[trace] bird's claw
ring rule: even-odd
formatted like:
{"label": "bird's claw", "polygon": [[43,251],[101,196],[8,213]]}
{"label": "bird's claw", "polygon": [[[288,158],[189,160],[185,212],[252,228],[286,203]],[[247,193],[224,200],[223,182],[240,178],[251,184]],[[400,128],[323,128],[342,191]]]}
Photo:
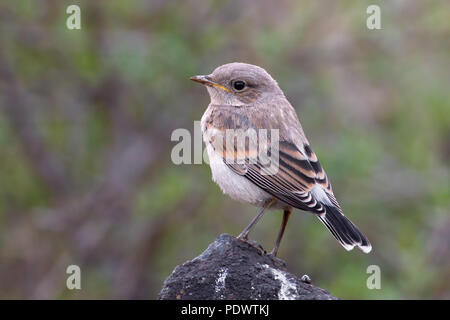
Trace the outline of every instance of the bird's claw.
{"label": "bird's claw", "polygon": [[271,253],[266,254],[273,262],[275,265],[276,266],[283,269],[287,269],[287,263],[281,259],[277,257],[271,252]]}

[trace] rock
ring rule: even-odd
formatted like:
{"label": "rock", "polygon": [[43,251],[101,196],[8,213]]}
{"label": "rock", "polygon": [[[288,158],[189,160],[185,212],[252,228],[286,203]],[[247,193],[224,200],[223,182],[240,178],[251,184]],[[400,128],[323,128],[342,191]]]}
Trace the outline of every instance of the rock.
{"label": "rock", "polygon": [[183,299],[204,300],[227,300],[231,299],[244,300],[324,300],[337,299],[327,291],[309,284],[310,279],[307,275],[299,278],[292,274],[287,272],[283,261],[265,253],[260,244],[244,242],[226,234],[222,234],[199,256],[176,267],[172,273],[165,281],[158,299],[168,300]]}

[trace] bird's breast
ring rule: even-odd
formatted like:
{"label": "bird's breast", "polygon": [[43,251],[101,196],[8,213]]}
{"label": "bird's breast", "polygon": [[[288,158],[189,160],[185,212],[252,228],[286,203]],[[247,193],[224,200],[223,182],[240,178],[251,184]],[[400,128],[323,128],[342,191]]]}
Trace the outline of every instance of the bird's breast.
{"label": "bird's breast", "polygon": [[271,196],[248,180],[244,177],[236,173],[227,166],[220,151],[215,149],[212,143],[216,139],[222,139],[225,128],[220,127],[216,127],[214,122],[212,108],[209,106],[201,120],[201,126],[203,138],[206,146],[212,175],[212,180],[217,183],[223,192],[236,200],[252,204],[256,206],[262,206]]}

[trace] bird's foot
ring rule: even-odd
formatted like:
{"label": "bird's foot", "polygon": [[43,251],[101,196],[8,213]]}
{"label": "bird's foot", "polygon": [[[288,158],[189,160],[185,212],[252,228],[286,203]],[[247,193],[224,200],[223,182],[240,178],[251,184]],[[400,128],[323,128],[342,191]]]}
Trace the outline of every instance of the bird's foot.
{"label": "bird's foot", "polygon": [[244,241],[242,242],[247,242],[248,238],[248,235],[242,234],[243,233],[239,234],[236,238],[239,240]]}
{"label": "bird's foot", "polygon": [[262,255],[262,256],[266,254],[266,252],[264,248],[263,248],[261,244],[260,244],[256,241],[247,239],[246,242],[250,245],[258,250],[260,255]]}
{"label": "bird's foot", "polygon": [[271,253],[266,254],[273,262],[275,265],[276,266],[283,269],[287,269],[287,263],[283,260],[277,257],[271,252]]}
{"label": "bird's foot", "polygon": [[246,236],[242,236],[240,235],[236,238],[239,240],[250,245],[258,250],[260,255],[264,255],[267,253],[261,245],[256,241],[248,239],[248,237]]}

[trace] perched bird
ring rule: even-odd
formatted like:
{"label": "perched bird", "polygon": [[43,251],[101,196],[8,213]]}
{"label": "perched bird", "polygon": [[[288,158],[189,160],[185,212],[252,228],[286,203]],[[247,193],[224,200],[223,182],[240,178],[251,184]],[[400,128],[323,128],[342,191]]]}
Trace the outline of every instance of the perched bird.
{"label": "perched bird", "polygon": [[[276,256],[287,223],[292,210],[296,208],[313,213],[323,223],[346,250],[351,250],[356,245],[365,253],[371,252],[371,243],[343,213],[334,195],[329,180],[311,147],[305,135],[296,113],[275,80],[261,67],[244,63],[230,63],[218,67],[209,75],[194,76],[189,79],[205,85],[209,93],[211,101],[201,120],[201,127],[209,158],[213,179],[220,187],[224,193],[239,201],[249,203],[261,208],[258,214],[237,238],[247,241],[249,232],[262,216],[266,208],[282,209],[284,213],[282,223],[272,254]],[[250,130],[267,133],[268,139],[262,139],[258,136],[249,134],[239,149],[236,136],[229,137],[228,132],[246,132]],[[261,150],[265,151],[269,157],[276,159],[276,170],[268,170],[261,157]]]}

